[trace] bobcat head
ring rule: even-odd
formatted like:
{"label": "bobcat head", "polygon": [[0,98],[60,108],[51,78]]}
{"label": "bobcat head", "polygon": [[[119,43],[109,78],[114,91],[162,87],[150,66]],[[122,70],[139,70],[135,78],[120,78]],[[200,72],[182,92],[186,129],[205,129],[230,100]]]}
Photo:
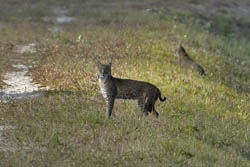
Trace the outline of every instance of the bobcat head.
{"label": "bobcat head", "polygon": [[181,56],[185,56],[189,57],[186,52],[183,46],[180,44],[181,45],[177,48],[179,49],[176,49],[176,51],[174,55],[178,57]]}
{"label": "bobcat head", "polygon": [[97,72],[98,79],[105,80],[106,80],[108,76],[111,76],[111,63],[106,64],[102,64],[98,62],[97,66],[98,64],[98,74]]}

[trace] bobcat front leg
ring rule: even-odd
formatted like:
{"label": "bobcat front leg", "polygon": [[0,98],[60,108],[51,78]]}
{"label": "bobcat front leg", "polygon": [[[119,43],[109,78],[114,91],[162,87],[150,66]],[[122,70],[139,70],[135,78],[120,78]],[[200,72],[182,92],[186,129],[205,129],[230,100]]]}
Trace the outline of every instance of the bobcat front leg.
{"label": "bobcat front leg", "polygon": [[113,108],[115,99],[108,99],[107,102],[107,106],[108,118],[110,118],[112,113]]}

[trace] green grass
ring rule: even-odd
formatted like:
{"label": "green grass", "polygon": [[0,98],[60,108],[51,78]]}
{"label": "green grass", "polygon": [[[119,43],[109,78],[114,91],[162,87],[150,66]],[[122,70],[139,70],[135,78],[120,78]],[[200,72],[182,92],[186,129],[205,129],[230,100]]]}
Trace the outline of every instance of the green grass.
{"label": "green grass", "polygon": [[228,113],[212,113],[202,110],[196,110],[199,106],[192,105],[192,110],[190,105],[176,100],[175,104],[168,102],[167,105],[157,105],[157,108],[160,113],[160,118],[156,119],[152,116],[145,118],[136,107],[134,103],[117,103],[114,113],[114,117],[110,120],[106,119],[103,109],[105,105],[100,98],[89,100],[81,93],[74,93],[67,92],[63,93],[53,93],[38,100],[32,100],[28,102],[14,103],[8,106],[7,111],[4,112],[5,118],[12,125],[16,127],[14,130],[9,130],[6,134],[11,141],[15,142],[17,146],[15,151],[4,153],[2,157],[6,156],[1,163],[13,164],[18,163],[22,159],[23,166],[30,165],[64,165],[62,166],[86,164],[86,166],[90,165],[111,166],[109,165],[128,166],[134,165],[139,166],[150,166],[154,165],[159,166],[166,163],[172,166],[184,166],[188,164],[191,166],[224,166],[222,165],[231,166],[235,164],[239,166],[247,166],[249,154],[249,134],[247,133],[247,124],[237,118],[236,114]]}
{"label": "green grass", "polygon": [[[205,28],[197,26],[193,15],[185,11],[181,14],[164,11],[158,3],[151,6],[149,1],[131,3],[117,2],[111,7],[97,1],[87,1],[76,6],[74,11],[64,2],[71,15],[85,21],[62,26],[63,32],[52,34],[45,30],[52,25],[57,26],[52,23],[44,23],[40,18],[46,14],[53,15],[50,11],[33,11],[34,17],[30,22],[20,23],[20,19],[27,16],[28,8],[23,15],[18,15],[17,21],[6,18],[9,27],[0,32],[1,43],[26,44],[32,42],[38,42],[37,53],[20,55],[6,47],[1,47],[0,59],[1,73],[11,70],[6,68],[12,64],[12,60],[19,59],[28,64],[30,60],[36,61],[37,66],[30,71],[30,75],[38,82],[52,87],[53,90],[46,92],[44,96],[34,99],[14,101],[6,104],[0,103],[0,125],[15,127],[1,132],[0,140],[0,166],[179,166],[249,166],[250,162],[250,117],[249,113],[250,103],[250,71],[249,42],[247,37],[239,39],[237,35],[225,37],[227,21],[218,26],[216,33]],[[112,60],[112,72],[114,76],[151,82],[159,87],[163,95],[167,97],[167,101],[163,103],[157,101],[156,110],[160,113],[158,120],[152,115],[144,117],[135,101],[116,100],[112,118],[107,120],[106,105],[100,92],[96,74],[96,61],[108,62]],[[183,44],[193,59],[203,66],[208,74],[205,78],[193,73],[185,73],[178,66],[178,59],[173,55],[179,44]],[[94,10],[78,10],[85,5],[91,6]],[[1,10],[6,16],[13,15],[5,10]],[[153,7],[153,12],[145,12],[148,7]],[[58,5],[62,3],[51,0],[52,5]],[[81,42],[77,42],[78,36],[82,35]],[[189,1],[195,5],[199,1]],[[38,2],[42,6],[47,4],[43,2]],[[124,10],[123,4],[129,9]],[[182,21],[176,18],[186,18]],[[114,1],[106,1],[110,4]],[[72,4],[79,2],[75,0]]]}

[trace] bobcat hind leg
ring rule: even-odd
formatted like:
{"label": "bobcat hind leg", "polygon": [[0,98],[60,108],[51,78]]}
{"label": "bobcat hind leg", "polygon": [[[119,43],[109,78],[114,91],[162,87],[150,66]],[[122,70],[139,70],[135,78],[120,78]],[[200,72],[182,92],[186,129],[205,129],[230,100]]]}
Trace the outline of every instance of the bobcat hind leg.
{"label": "bobcat hind leg", "polygon": [[154,104],[153,106],[153,116],[154,114],[157,119],[159,115],[159,114],[155,109]]}
{"label": "bobcat hind leg", "polygon": [[144,113],[145,116],[148,116],[148,109],[146,108],[148,108],[145,103],[142,99],[138,99],[138,105],[143,113]]}

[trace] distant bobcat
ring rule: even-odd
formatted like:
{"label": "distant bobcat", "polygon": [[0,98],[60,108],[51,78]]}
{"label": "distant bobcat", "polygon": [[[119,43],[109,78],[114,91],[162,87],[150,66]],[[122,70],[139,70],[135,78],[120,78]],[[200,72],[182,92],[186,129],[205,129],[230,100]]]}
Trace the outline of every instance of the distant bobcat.
{"label": "distant bobcat", "polygon": [[111,116],[114,103],[115,99],[133,99],[138,101],[138,104],[142,111],[146,115],[148,115],[148,112],[152,112],[153,110],[153,113],[156,117],[157,118],[159,114],[156,111],[154,106],[155,102],[159,97],[160,101],[165,101],[166,97],[165,96],[162,100],[160,90],[155,86],[147,82],[125,79],[116,78],[111,75],[111,63],[107,64],[102,64],[98,63],[98,75],[99,83],[103,97],[104,97],[107,103],[108,117],[110,117]]}
{"label": "distant bobcat", "polygon": [[187,53],[182,45],[180,45],[176,53],[177,56],[179,56],[179,65],[183,68],[188,69],[192,69],[190,70],[195,71],[197,72],[201,75],[206,75],[206,74],[203,68],[192,59]]}

